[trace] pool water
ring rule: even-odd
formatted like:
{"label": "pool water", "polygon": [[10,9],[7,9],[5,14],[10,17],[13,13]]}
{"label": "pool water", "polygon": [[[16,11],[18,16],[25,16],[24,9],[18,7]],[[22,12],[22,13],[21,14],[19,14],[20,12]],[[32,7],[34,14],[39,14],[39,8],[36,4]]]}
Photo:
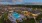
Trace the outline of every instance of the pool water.
{"label": "pool water", "polygon": [[17,12],[13,12],[12,15],[14,18],[18,19],[20,17],[18,13]]}

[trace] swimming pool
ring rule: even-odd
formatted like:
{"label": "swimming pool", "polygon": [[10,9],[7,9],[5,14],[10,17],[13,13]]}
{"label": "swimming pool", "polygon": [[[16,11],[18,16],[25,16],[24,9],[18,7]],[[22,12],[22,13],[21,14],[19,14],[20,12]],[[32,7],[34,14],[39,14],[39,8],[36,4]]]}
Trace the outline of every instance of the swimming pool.
{"label": "swimming pool", "polygon": [[13,11],[12,16],[17,19],[20,18],[20,14],[16,12],[14,12]]}

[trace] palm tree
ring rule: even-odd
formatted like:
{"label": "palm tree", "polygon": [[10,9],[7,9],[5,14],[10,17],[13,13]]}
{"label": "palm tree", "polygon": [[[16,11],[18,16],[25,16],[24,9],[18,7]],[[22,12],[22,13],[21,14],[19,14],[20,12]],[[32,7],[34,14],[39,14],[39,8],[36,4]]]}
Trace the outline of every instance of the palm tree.
{"label": "palm tree", "polygon": [[36,20],[39,22],[42,17],[42,14],[41,14],[37,16]]}
{"label": "palm tree", "polygon": [[5,22],[3,21],[8,19],[7,16],[8,16],[7,12],[6,12],[2,15],[1,20],[0,22],[3,23]]}

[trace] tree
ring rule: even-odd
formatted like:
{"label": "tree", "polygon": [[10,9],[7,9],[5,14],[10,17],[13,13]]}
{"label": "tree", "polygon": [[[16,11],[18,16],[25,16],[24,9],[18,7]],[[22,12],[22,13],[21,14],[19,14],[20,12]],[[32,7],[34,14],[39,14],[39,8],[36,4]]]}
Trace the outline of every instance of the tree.
{"label": "tree", "polygon": [[2,16],[0,20],[0,23],[4,23],[4,21],[8,19],[7,17],[8,15],[6,11]]}
{"label": "tree", "polygon": [[41,14],[37,16],[36,20],[39,21],[40,21],[41,17],[42,19],[42,14]]}

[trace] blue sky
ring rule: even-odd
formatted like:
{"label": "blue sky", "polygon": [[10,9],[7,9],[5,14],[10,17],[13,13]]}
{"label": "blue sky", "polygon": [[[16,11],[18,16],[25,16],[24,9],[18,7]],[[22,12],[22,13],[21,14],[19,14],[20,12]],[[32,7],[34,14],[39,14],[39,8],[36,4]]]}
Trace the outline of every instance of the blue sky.
{"label": "blue sky", "polygon": [[38,3],[42,3],[42,0],[23,0],[23,2],[16,2],[16,4],[27,3],[35,3],[33,2]]}
{"label": "blue sky", "polygon": [[42,2],[42,0],[23,0],[26,2]]}
{"label": "blue sky", "polygon": [[[42,0],[21,0],[24,2],[18,2],[18,1],[14,3],[20,3],[31,2],[29,3],[37,2],[41,2],[42,4]],[[12,0],[8,0],[9,1],[8,2],[12,3]],[[7,0],[1,0],[3,1],[7,1]]]}
{"label": "blue sky", "polygon": [[[23,0],[23,2],[20,2],[16,1],[15,3],[18,4],[29,3],[35,3],[33,2],[38,3],[36,2],[41,3],[42,3],[42,0]],[[6,2],[2,3],[5,4],[11,3],[11,4],[15,2],[12,2],[12,0],[9,0],[8,3]],[[6,0],[2,0],[4,1]]]}

